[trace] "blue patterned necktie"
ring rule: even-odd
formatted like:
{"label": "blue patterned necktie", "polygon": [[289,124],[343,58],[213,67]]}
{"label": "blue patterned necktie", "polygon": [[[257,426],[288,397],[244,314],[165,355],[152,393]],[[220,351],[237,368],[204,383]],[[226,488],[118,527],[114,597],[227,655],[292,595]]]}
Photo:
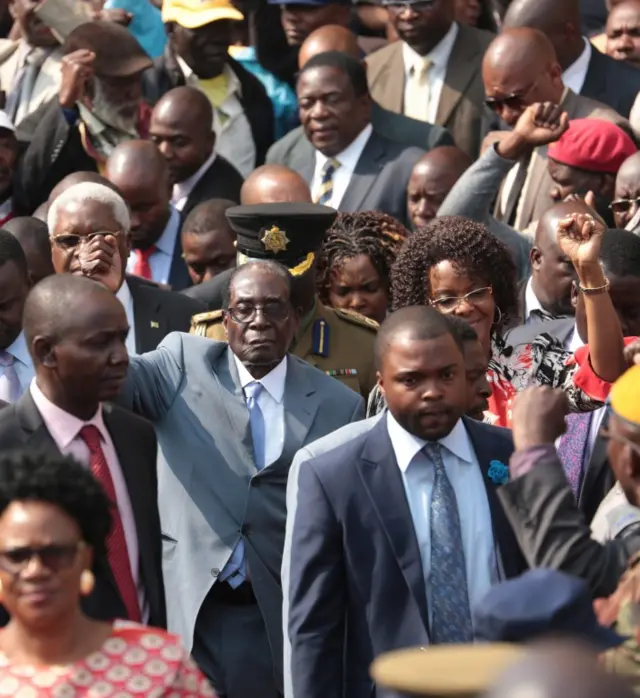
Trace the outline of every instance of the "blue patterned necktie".
{"label": "blue patterned necktie", "polygon": [[265,457],[266,437],[264,416],[258,402],[258,398],[264,388],[262,384],[258,382],[253,382],[244,387],[250,419],[250,425],[254,449],[256,468],[261,471],[265,465]]}
{"label": "blue patterned necktie", "polygon": [[0,350],[0,366],[4,370],[0,375],[0,399],[10,403],[16,402],[21,397],[21,387],[15,366],[15,357],[5,350]]}
{"label": "blue patterned necktie", "polygon": [[317,194],[316,201],[317,204],[327,205],[331,201],[333,194],[333,176],[335,172],[340,166],[340,162],[334,158],[326,160],[322,168],[320,187]]}
{"label": "blue patterned necktie", "polygon": [[584,459],[588,442],[592,417],[592,412],[570,414],[566,419],[567,429],[560,440],[557,451],[567,478],[576,499],[578,498],[584,466]]}
{"label": "blue patterned necktie", "polygon": [[466,575],[466,568],[459,515],[455,493],[445,469],[441,451],[442,447],[437,443],[427,443],[422,451],[434,465],[435,473],[430,514],[431,557],[430,561],[431,639],[433,644],[458,643],[473,642],[473,634]]}

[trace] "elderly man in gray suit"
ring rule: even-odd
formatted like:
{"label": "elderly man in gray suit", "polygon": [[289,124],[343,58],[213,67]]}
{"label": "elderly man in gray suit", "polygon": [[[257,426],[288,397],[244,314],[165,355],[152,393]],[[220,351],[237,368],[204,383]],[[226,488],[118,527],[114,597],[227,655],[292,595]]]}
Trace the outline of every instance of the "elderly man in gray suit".
{"label": "elderly man in gray suit", "polygon": [[282,693],[282,592],[280,578],[286,514],[285,493],[290,464],[298,449],[363,416],[363,399],[344,385],[286,352],[297,328],[298,315],[291,302],[291,277],[286,269],[273,261],[260,261],[239,266],[230,279],[224,322],[229,344],[175,332],[167,337],[156,351],[132,358],[123,401],[155,424],[159,443],[159,503],[163,540],[163,570],[168,603],[168,628],[179,634],[220,695],[229,698],[275,698]]}
{"label": "elderly man in gray suit", "polygon": [[312,56],[300,71],[297,90],[302,128],[288,134],[272,146],[267,155],[267,162],[283,165],[299,173],[309,184],[314,201],[344,212],[379,210],[394,217],[409,227],[406,191],[413,167],[425,151],[419,148],[408,146],[381,135],[372,124],[372,103],[367,84],[366,71],[362,63],[352,57],[337,51],[330,51]]}

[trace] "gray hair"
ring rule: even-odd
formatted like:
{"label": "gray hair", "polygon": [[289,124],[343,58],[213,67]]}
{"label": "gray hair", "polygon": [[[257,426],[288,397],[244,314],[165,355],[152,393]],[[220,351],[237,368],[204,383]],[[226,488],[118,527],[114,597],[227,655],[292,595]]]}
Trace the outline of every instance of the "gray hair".
{"label": "gray hair", "polygon": [[111,189],[101,184],[92,182],[82,182],[72,186],[57,197],[50,206],[47,215],[47,223],[50,237],[56,228],[61,213],[67,205],[78,202],[93,201],[110,207],[117,223],[125,233],[130,232],[130,215],[127,205],[122,197]]}

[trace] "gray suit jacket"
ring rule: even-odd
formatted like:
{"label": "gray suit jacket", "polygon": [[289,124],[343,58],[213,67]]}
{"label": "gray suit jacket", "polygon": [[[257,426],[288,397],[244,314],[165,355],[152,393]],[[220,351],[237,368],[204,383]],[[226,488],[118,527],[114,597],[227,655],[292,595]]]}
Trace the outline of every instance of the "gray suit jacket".
{"label": "gray suit jacket", "polygon": [[191,650],[196,619],[201,606],[242,536],[256,598],[264,618],[272,653],[276,679],[282,675],[282,592],[280,578],[286,514],[286,485],[291,462],[298,449],[346,424],[363,418],[363,399],[356,393],[298,358],[289,355],[284,397],[285,441],[281,458],[261,471],[256,472],[248,412],[233,356],[226,343],[174,332],[165,338],[157,350],[132,359],[122,402],[154,422],[159,444],[158,469],[159,505],[163,544],[163,570],[168,601],[167,628],[181,635],[186,649]]}
{"label": "gray suit jacket", "polygon": [[[375,210],[381,211],[394,217],[409,228],[409,220],[406,190],[413,167],[425,151],[414,147],[409,147],[386,138],[374,130],[364,148],[338,209],[344,212]],[[283,165],[297,172],[311,185],[315,166],[315,149],[306,136],[303,129],[299,127],[285,136],[272,146],[267,155],[267,163],[275,163]]]}
{"label": "gray suit jacket", "polygon": [[438,216],[462,216],[486,225],[494,235],[511,249],[517,268],[519,281],[528,278],[530,271],[530,261],[529,254],[531,246],[530,241],[507,224],[496,219],[491,213],[492,204],[500,188],[504,177],[515,163],[502,157],[496,152],[495,147],[489,147],[474,164],[465,171],[448,194],[438,211]]}

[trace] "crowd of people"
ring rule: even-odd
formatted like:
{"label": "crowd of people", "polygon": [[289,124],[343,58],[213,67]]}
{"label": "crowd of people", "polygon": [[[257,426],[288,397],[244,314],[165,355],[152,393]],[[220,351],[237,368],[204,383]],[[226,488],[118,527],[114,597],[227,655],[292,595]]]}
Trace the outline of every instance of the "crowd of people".
{"label": "crowd of people", "polygon": [[185,698],[393,698],[400,695],[505,698],[630,698],[640,687],[640,0],[123,0],[10,0],[0,8],[0,351],[0,696],[70,698],[145,696]]}

